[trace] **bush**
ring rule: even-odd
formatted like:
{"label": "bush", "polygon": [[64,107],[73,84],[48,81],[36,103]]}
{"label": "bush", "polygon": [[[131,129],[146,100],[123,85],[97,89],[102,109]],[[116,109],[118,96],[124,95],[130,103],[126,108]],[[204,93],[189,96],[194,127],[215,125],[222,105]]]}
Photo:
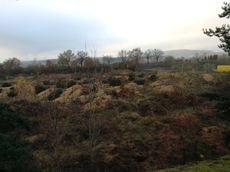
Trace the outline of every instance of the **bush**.
{"label": "bush", "polygon": [[109,83],[108,80],[104,79],[105,80],[102,80],[103,85],[104,84],[108,84]]}
{"label": "bush", "polygon": [[116,90],[111,89],[107,89],[106,91],[105,89],[105,93],[108,95],[110,95],[114,97],[117,97],[118,95],[116,91]]}
{"label": "bush", "polygon": [[65,83],[63,81],[59,80],[58,80],[56,84],[56,88],[65,88]]}
{"label": "bush", "polygon": [[108,81],[111,87],[112,86],[120,86],[121,84],[121,80],[118,78],[110,77],[109,76]]}
{"label": "bush", "polygon": [[205,93],[201,93],[200,96],[205,98],[209,100],[210,101],[215,101],[213,100],[218,101],[227,100],[228,98],[228,97],[223,95],[219,93],[213,92],[203,92]]}
{"label": "bush", "polygon": [[35,86],[35,91],[37,95],[39,93],[46,90],[46,87],[42,85],[39,84]]}
{"label": "bush", "polygon": [[36,170],[32,170],[31,162],[32,156],[31,150],[29,146],[22,140],[18,137],[8,135],[14,131],[12,130],[19,128],[23,128],[28,129],[28,125],[21,116],[20,111],[17,110],[12,107],[8,104],[0,102],[0,156],[0,171],[5,172],[13,172],[11,171],[20,172],[27,172],[34,171]]}
{"label": "bush", "polygon": [[154,74],[152,74],[149,78],[149,80],[154,82],[155,81],[157,80],[157,76]]}
{"label": "bush", "polygon": [[51,85],[51,82],[48,80],[44,80],[43,83],[45,85]]}
{"label": "bush", "polygon": [[8,132],[16,128],[23,127],[27,127],[24,121],[20,115],[20,112],[18,110],[14,109],[9,105],[5,103],[0,103],[0,132],[3,133]]}
{"label": "bush", "polygon": [[84,79],[82,82],[82,84],[88,84],[92,81],[89,79]]}
{"label": "bush", "polygon": [[67,82],[67,88],[71,87],[75,85],[76,85],[76,81],[72,80],[71,80]]}
{"label": "bush", "polygon": [[75,76],[74,79],[78,81],[82,79],[81,78],[80,76]]}
{"label": "bush", "polygon": [[8,93],[7,94],[8,97],[14,97],[18,95],[16,93],[14,87],[11,87]]}
{"label": "bush", "polygon": [[9,87],[13,84],[6,82],[4,83],[2,83],[2,87]]}
{"label": "bush", "polygon": [[140,73],[139,75],[138,73],[138,77],[143,78],[144,77],[144,73]]}
{"label": "bush", "polygon": [[5,80],[7,78],[5,76],[0,74],[0,80]]}
{"label": "bush", "polygon": [[224,132],[224,136],[225,144],[228,145],[230,144],[230,129],[228,129]]}
{"label": "bush", "polygon": [[0,92],[1,94],[3,89],[1,88],[0,88]]}
{"label": "bush", "polygon": [[135,74],[134,73],[130,73],[129,76],[129,81],[131,81],[135,80]]}
{"label": "bush", "polygon": [[222,120],[230,121],[230,99],[220,102],[217,103],[216,107],[220,118],[224,119]]}
{"label": "bush", "polygon": [[0,133],[0,171],[5,172],[27,172],[34,171],[36,170],[32,170],[31,161],[32,157],[32,153],[30,147],[23,141],[20,138],[6,135]]}
{"label": "bush", "polygon": [[138,85],[144,85],[145,81],[144,79],[137,79],[133,81]]}
{"label": "bush", "polygon": [[59,97],[60,97],[61,93],[62,95],[63,90],[61,88],[57,88],[59,89],[55,89],[48,97],[49,102],[50,101],[54,100]]}
{"label": "bush", "polygon": [[142,100],[138,102],[138,110],[139,110],[141,115],[144,116],[146,116],[150,114],[153,114],[154,110],[155,112],[155,107],[153,102],[147,99],[143,100]]}

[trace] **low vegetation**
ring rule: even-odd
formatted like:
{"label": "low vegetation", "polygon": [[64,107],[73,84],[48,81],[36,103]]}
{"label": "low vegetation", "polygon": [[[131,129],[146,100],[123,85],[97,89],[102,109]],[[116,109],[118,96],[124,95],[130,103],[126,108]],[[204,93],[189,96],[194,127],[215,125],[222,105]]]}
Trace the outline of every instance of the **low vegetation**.
{"label": "low vegetation", "polygon": [[31,172],[36,171],[36,167],[31,164],[33,164],[32,159],[32,150],[30,145],[24,140],[20,136],[20,131],[15,130],[28,131],[29,127],[29,125],[22,116],[21,112],[16,109],[5,103],[0,103],[0,124],[1,122],[0,129],[0,171],[7,172],[17,171],[18,172]]}
{"label": "low vegetation", "polygon": [[174,168],[162,170],[156,171],[159,172],[182,172],[180,171],[187,172],[229,172],[230,170],[230,156],[225,156],[218,159],[210,161],[203,161],[199,163],[183,166],[181,166]]}
{"label": "low vegetation", "polygon": [[[96,73],[92,75],[77,74],[80,79],[76,80],[75,74],[52,74],[48,80],[46,75],[42,75],[32,78],[26,76],[18,78],[12,78],[13,85],[16,89],[6,87],[2,88],[1,99],[7,101],[10,105],[4,104],[0,109],[4,112],[1,121],[2,133],[12,128],[11,132],[19,141],[13,140],[11,133],[1,137],[9,144],[15,141],[31,154],[25,154],[24,159],[30,159],[37,169],[56,171],[75,171],[84,172],[109,170],[113,172],[122,171],[149,171],[206,160],[211,160],[224,155],[229,155],[230,150],[229,105],[229,74],[189,72],[158,71],[157,73],[152,71],[132,72],[125,70],[121,70],[110,73]],[[22,113],[18,116],[15,109],[20,109]],[[43,81],[49,81],[48,85]],[[207,82],[207,75],[210,76]],[[18,89],[22,87],[28,89]]]}

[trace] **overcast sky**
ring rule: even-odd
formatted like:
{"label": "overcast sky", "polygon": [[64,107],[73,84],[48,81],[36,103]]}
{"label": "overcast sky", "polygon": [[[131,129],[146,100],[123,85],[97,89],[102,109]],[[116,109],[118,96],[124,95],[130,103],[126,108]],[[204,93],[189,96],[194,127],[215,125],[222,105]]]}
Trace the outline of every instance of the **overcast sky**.
{"label": "overcast sky", "polygon": [[145,50],[149,48],[159,48],[163,50],[180,49],[205,49],[219,51],[217,44],[219,43],[217,39],[208,37],[202,33],[202,28],[214,27],[226,23],[226,20],[218,18],[218,14],[221,13],[222,0],[0,0],[0,61],[13,57],[17,57],[23,60],[56,58],[60,52],[67,49],[71,49],[75,51],[84,49],[86,40],[87,45],[87,49],[90,54],[92,50],[97,50],[97,56],[105,54],[116,55],[118,50],[139,47]]}

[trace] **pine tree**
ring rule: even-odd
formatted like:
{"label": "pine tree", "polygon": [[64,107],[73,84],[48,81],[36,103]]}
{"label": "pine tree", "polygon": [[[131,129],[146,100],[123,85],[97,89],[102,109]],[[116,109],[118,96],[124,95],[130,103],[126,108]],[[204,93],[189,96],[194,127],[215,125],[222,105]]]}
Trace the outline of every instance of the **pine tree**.
{"label": "pine tree", "polygon": [[[214,36],[218,37],[221,42],[221,44],[217,46],[222,49],[230,55],[230,26],[229,24],[225,24],[220,27],[216,27],[215,30],[211,29],[203,29],[204,34],[205,34],[211,37]],[[230,3],[226,2],[224,2],[224,6],[222,7],[223,11],[219,16],[221,18],[225,18],[229,19],[230,17]]]}

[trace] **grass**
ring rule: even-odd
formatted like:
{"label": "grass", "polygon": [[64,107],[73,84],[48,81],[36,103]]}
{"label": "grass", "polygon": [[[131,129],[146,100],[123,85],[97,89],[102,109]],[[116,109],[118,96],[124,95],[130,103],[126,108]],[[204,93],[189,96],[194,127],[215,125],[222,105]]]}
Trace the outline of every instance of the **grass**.
{"label": "grass", "polygon": [[203,161],[196,164],[187,165],[183,166],[179,166],[175,168],[165,169],[157,171],[158,172],[230,172],[230,155],[219,158],[219,159],[216,160],[210,161]]}

